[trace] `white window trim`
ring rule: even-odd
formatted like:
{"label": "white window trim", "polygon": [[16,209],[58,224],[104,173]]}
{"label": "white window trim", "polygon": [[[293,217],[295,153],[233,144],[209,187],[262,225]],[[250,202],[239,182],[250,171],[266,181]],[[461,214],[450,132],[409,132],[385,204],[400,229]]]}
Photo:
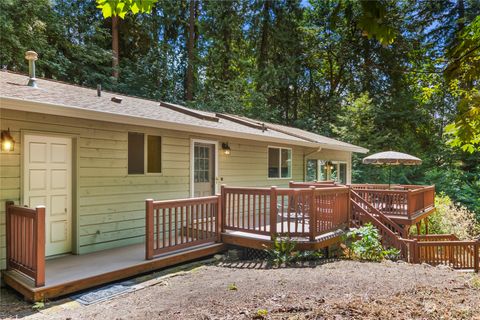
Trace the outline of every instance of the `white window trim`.
{"label": "white window trim", "polygon": [[214,145],[215,157],[214,161],[215,165],[214,180],[214,194],[218,194],[218,157],[219,159],[218,152],[218,146],[219,142],[217,141],[211,140],[195,139],[191,139],[190,142],[190,197],[194,198],[194,149],[195,143],[199,143],[210,144]]}
{"label": "white window trim", "polygon": [[[144,132],[138,131],[128,131],[127,134],[127,169],[126,167],[127,172],[127,176],[163,176],[164,172],[164,168],[163,164],[164,160],[164,141],[163,136],[154,134],[148,134]],[[131,133],[140,133],[144,135],[144,170],[143,174],[141,173],[130,174],[128,171],[128,134]],[[161,161],[160,166],[161,172],[147,172],[148,168],[148,136],[151,136],[160,137],[161,142],[160,146],[161,148],[160,153]]]}
{"label": "white window trim", "polygon": [[[288,147],[283,147],[271,145],[267,146],[267,180],[275,180],[290,179],[291,181],[293,174],[293,149]],[[279,177],[269,177],[269,150],[270,148],[275,149],[280,149],[279,154]],[[290,150],[291,159],[290,164],[290,176],[288,177],[281,177],[281,159],[282,161],[281,154],[281,149]]]}

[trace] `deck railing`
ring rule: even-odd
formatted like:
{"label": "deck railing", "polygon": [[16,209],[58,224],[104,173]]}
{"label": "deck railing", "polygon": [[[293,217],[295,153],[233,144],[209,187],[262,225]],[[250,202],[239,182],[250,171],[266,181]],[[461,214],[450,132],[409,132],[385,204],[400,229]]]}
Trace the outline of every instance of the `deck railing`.
{"label": "deck railing", "polygon": [[476,272],[480,272],[480,240],[460,241],[462,240],[446,240],[426,241],[422,240],[423,241],[413,240],[414,246],[413,244],[414,256],[413,263],[427,263],[431,265],[447,265],[456,269],[472,269]]}
{"label": "deck railing", "polygon": [[350,186],[360,196],[374,207],[379,210],[388,215],[404,217],[411,219],[415,215],[418,213],[424,212],[434,207],[435,190],[434,186],[395,185],[390,186],[390,188],[386,185],[358,184],[354,184]]}
{"label": "deck railing", "polygon": [[367,209],[362,203],[363,199],[358,197],[352,190],[352,202],[351,200],[352,211],[351,212],[352,220],[351,220],[355,227],[359,227],[367,223],[371,223],[378,231],[381,237],[383,245],[387,247],[392,247],[397,249],[401,251],[401,253],[405,259],[409,259],[409,249],[408,244],[401,236],[401,234],[395,232],[390,228],[386,226],[385,222],[385,218],[389,219],[384,216],[378,215],[377,216],[371,213]]}
{"label": "deck railing", "polygon": [[7,269],[11,270],[13,269],[18,271],[33,279],[36,287],[45,286],[45,207],[39,206],[34,209],[15,205],[11,201],[7,201],[6,206],[6,224],[7,258]]}
{"label": "deck railing", "polygon": [[[383,225],[398,235],[403,237],[407,237],[405,229],[392,220],[381,211],[377,209],[371,204],[368,202],[355,191],[351,190],[351,201],[354,202],[365,210],[371,215],[378,219]],[[355,223],[357,216],[353,217],[352,215],[352,221]]]}
{"label": "deck railing", "polygon": [[264,235],[268,235],[272,238],[278,235],[287,235],[291,237],[304,237],[312,239],[321,234],[348,225],[348,197],[349,189],[345,186],[325,188],[278,188],[274,187],[268,188],[242,188],[222,186],[222,197],[224,213],[223,224],[223,229]]}
{"label": "deck railing", "polygon": [[146,199],[146,259],[151,259],[158,255],[172,251],[195,246],[206,243],[220,241],[221,215],[221,203],[220,196],[205,197],[176,200],[156,201],[150,199]]}
{"label": "deck railing", "polygon": [[271,208],[276,211],[276,188],[242,188],[222,186],[221,190],[223,217],[222,231],[231,230],[246,232],[263,235],[270,235],[272,231]]}

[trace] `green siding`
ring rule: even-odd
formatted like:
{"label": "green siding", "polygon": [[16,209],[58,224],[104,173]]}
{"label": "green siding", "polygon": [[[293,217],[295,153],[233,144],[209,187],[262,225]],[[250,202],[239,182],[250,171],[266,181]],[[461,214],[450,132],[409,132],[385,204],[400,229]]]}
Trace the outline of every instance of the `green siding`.
{"label": "green siding", "polygon": [[[78,169],[73,188],[76,206],[73,212],[77,247],[75,252],[80,254],[144,241],[144,200],[148,198],[163,199],[184,198],[190,196],[190,147],[191,139],[201,139],[228,142],[231,149],[231,155],[224,155],[219,147],[219,172],[220,183],[238,186],[287,186],[289,180],[303,180],[303,170],[304,154],[309,154],[313,150],[300,147],[293,147],[293,162],[292,179],[267,179],[267,146],[289,146],[246,140],[220,137],[153,128],[110,123],[1,109],[0,125],[2,129],[9,127],[16,142],[14,153],[0,153],[0,269],[5,269],[5,200],[13,200],[18,204],[21,197],[21,133],[63,134],[73,136],[76,140],[77,148],[74,157]],[[162,136],[163,148],[162,159],[162,174],[127,176],[127,131],[135,131]],[[333,156],[350,161],[350,152],[335,152]]]}

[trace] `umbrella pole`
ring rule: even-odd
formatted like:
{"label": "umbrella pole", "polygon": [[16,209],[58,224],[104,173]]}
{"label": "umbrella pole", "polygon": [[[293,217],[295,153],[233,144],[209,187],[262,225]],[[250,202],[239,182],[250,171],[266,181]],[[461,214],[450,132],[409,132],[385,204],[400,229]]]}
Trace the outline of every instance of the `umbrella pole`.
{"label": "umbrella pole", "polygon": [[389,182],[389,189],[391,189],[391,165],[387,166],[389,167],[389,180],[388,178]]}

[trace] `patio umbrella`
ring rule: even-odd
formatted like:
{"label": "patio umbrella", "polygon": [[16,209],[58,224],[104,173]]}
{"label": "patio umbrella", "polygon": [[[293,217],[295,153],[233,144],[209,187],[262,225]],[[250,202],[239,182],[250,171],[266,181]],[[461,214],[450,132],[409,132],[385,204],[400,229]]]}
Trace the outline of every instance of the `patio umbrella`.
{"label": "patio umbrella", "polygon": [[411,155],[399,152],[391,151],[382,152],[371,155],[364,158],[362,162],[365,164],[383,165],[387,165],[389,168],[389,188],[390,190],[391,178],[391,167],[395,165],[420,165],[422,162],[422,160],[418,158]]}

